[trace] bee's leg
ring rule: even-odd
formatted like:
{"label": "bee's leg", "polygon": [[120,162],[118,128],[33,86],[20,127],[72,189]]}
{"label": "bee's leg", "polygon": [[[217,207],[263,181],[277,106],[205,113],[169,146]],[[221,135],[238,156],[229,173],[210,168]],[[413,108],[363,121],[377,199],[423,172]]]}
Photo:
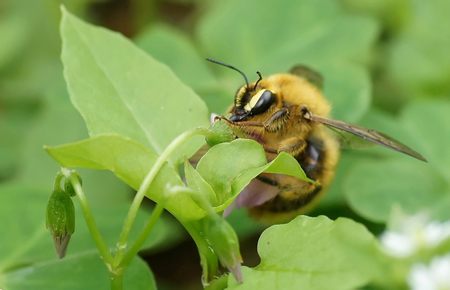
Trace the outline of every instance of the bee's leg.
{"label": "bee's leg", "polygon": [[303,138],[297,137],[293,137],[286,139],[281,142],[278,148],[273,148],[266,145],[264,145],[264,151],[268,153],[277,154],[281,152],[285,152],[295,157],[301,153],[305,150],[307,146],[307,142],[302,139]]}
{"label": "bee's leg", "polygon": [[278,148],[278,153],[281,152],[286,152],[293,156],[297,156],[298,155],[304,151],[307,145],[307,143],[303,138],[297,137],[292,137],[287,139],[286,139],[281,142]]}
{"label": "bee's leg", "polygon": [[264,127],[265,130],[269,132],[274,132],[279,130],[286,122],[289,116],[289,109],[286,107],[284,107],[279,110],[274,112],[267,120],[263,122],[251,121],[241,121],[237,122],[233,121],[221,116],[218,116],[215,118],[220,119],[225,121],[232,126],[243,127]]}
{"label": "bee's leg", "polygon": [[243,121],[235,122],[237,121],[232,121],[224,117],[219,116],[215,118],[226,121],[229,125],[237,127],[264,127],[264,125],[262,122],[250,121]]}
{"label": "bee's leg", "polygon": [[281,129],[289,118],[289,109],[286,107],[284,107],[279,110],[274,112],[263,124],[266,131],[271,132],[275,132]]}

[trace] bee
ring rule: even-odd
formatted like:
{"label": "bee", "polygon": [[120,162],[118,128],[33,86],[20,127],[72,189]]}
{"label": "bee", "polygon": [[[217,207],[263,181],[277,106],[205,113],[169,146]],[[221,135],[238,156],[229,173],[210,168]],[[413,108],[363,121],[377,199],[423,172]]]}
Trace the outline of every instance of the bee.
{"label": "bee", "polygon": [[265,78],[258,72],[259,79],[251,84],[243,72],[235,67],[212,59],[206,60],[229,68],[241,74],[246,84],[239,88],[234,99],[234,104],[225,116],[219,117],[227,122],[239,137],[254,139],[263,146],[269,161],[275,158],[278,153],[285,152],[293,156],[299,163],[306,174],[314,183],[303,181],[290,176],[273,174],[261,174],[242,191],[230,209],[234,207],[247,207],[252,215],[258,219],[272,223],[286,221],[311,209],[319,200],[331,182],[339,159],[340,150],[339,141],[329,128],[349,133],[363,139],[409,155],[422,161],[426,161],[422,155],[396,140],[380,132],[329,118],[331,108],[321,91],[323,80],[320,74],[305,66],[299,65],[292,68],[289,73],[274,74]]}

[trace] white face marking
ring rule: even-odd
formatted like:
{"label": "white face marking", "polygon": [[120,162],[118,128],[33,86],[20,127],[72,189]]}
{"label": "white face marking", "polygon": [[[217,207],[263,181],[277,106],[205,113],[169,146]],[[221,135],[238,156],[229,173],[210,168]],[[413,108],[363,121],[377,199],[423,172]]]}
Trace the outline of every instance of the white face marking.
{"label": "white face marking", "polygon": [[264,92],[268,90],[265,89],[261,89],[263,90],[258,91],[244,107],[244,110],[248,112],[250,112],[252,108],[256,105],[258,101]]}

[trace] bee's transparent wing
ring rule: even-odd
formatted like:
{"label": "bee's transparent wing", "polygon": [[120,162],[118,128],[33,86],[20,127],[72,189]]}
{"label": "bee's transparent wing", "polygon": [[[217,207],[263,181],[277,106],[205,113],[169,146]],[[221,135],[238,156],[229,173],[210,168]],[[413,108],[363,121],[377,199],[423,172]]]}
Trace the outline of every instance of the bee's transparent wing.
{"label": "bee's transparent wing", "polygon": [[[408,155],[415,158],[426,162],[427,160],[419,153],[398,141],[393,138],[375,130],[365,128],[355,125],[346,123],[342,121],[330,119],[315,115],[309,114],[306,118],[312,121],[320,123],[325,125],[329,127],[335,131],[341,136],[344,143],[352,143],[354,144],[361,143],[354,140],[349,136],[345,132],[360,138],[361,139],[383,146]],[[344,131],[344,134],[342,134],[338,131]]]}

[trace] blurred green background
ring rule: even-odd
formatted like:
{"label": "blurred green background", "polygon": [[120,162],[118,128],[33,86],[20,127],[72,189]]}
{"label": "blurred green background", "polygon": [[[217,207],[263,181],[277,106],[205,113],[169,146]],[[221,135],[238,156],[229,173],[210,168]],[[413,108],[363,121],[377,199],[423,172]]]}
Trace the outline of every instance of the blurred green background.
{"label": "blurred green background", "polygon": [[[61,4],[73,13],[87,21],[123,33],[144,50],[171,67],[180,79],[193,88],[205,101],[212,112],[222,113],[232,102],[234,92],[243,83],[238,74],[206,63],[203,58],[212,57],[234,65],[246,72],[250,79],[255,79],[257,69],[264,75],[286,71],[297,63],[306,64],[321,72],[325,79],[324,93],[332,103],[334,117],[387,132],[420,152],[430,161],[426,165],[380,148],[344,152],[333,184],[325,198],[311,215],[348,216],[364,223],[376,234],[383,228],[393,205],[401,205],[409,213],[426,210],[438,219],[449,219],[450,193],[450,20],[450,2],[443,0],[331,0],[269,1],[121,0],[34,0],[0,0],[0,286],[7,285],[12,289],[47,289],[67,271],[56,260],[50,236],[45,230],[44,211],[58,165],[41,150],[44,144],[55,145],[88,137],[83,121],[70,103],[63,78],[60,58],[61,42],[58,30]],[[195,247],[180,226],[169,216],[163,217],[142,255],[151,267],[160,289],[198,289],[200,285],[200,266]],[[133,193],[111,175],[103,172],[83,172],[84,184],[101,229],[111,243],[116,238]],[[74,280],[88,273],[86,269],[73,268],[70,263],[88,263],[97,256],[82,219],[78,219],[76,231],[65,262]],[[244,211],[233,213],[230,219],[241,237],[245,265],[257,265],[256,241],[263,227],[247,217]],[[143,263],[137,263],[127,276],[131,280],[152,281]],[[142,221],[153,205],[149,202],[141,213]]]}

